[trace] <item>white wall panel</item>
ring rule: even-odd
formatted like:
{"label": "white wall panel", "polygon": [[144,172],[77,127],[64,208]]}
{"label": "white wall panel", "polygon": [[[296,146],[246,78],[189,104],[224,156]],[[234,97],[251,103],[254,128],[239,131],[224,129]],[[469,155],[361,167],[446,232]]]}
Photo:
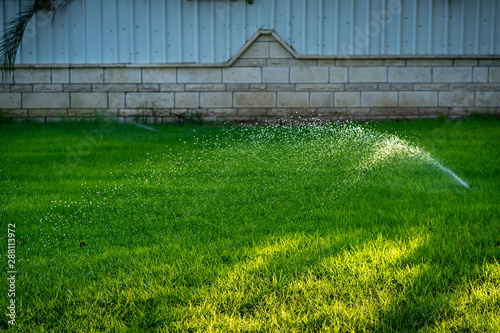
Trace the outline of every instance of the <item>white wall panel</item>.
{"label": "white wall panel", "polygon": [[[255,0],[252,5],[242,0],[73,0],[56,14],[40,12],[29,24],[17,59],[18,63],[218,63],[227,62],[258,29],[272,29],[299,54],[331,56],[366,55],[500,55],[500,0]],[[2,0],[0,4],[0,25],[1,29],[14,18],[18,12],[34,0]]]}

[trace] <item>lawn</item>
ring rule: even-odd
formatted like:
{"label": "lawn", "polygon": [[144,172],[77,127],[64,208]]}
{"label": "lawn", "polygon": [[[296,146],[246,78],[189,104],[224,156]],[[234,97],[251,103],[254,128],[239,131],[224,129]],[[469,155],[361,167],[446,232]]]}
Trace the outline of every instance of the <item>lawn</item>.
{"label": "lawn", "polygon": [[[318,332],[465,332],[499,332],[500,324],[500,119],[475,117],[465,121],[427,120],[373,124],[335,124],[323,126],[269,126],[245,127],[181,125],[153,125],[158,133],[138,126],[100,121],[94,123],[0,124],[0,200],[1,310],[0,328],[14,332]],[[467,188],[437,165],[438,162],[471,186]]]}

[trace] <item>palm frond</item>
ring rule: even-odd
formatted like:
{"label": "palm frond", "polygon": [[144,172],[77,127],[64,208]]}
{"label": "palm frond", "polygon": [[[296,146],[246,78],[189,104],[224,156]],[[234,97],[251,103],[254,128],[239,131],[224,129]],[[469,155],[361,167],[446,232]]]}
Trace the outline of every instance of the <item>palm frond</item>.
{"label": "palm frond", "polygon": [[37,7],[32,5],[27,7],[19,13],[17,17],[8,24],[9,27],[5,30],[0,46],[0,60],[2,63],[2,77],[13,70],[13,68],[19,47],[23,38],[24,32],[28,23],[37,11]]}
{"label": "palm frond", "polygon": [[13,70],[18,50],[23,38],[25,30],[29,22],[38,11],[43,10],[48,11],[52,10],[54,15],[71,0],[35,0],[33,4],[27,6],[20,11],[15,19],[9,22],[0,43],[0,61],[2,65],[2,79]]}

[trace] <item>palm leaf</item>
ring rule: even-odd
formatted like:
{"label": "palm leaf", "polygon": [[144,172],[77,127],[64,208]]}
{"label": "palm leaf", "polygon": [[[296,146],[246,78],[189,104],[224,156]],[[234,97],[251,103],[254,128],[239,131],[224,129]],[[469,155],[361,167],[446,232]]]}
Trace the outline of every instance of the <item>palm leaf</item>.
{"label": "palm leaf", "polygon": [[35,0],[33,4],[26,6],[22,11],[18,13],[17,17],[8,24],[0,43],[0,60],[2,64],[2,79],[14,69],[14,65],[19,47],[22,41],[26,27],[34,15],[40,10],[53,10],[54,14],[70,0]]}

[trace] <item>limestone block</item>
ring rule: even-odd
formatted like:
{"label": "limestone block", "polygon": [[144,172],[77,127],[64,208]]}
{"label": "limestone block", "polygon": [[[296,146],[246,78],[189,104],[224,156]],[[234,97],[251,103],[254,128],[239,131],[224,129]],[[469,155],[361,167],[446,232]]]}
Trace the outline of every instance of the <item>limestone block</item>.
{"label": "limestone block", "polygon": [[31,84],[17,84],[11,86],[11,92],[32,92],[33,90],[33,85]]}
{"label": "limestone block", "polygon": [[360,116],[366,116],[370,114],[370,112],[371,108],[353,107],[350,107],[346,108],[346,113],[347,115]]}
{"label": "limestone block", "polygon": [[0,106],[0,115],[4,117],[13,118],[26,118],[28,115],[28,113],[26,109],[2,109]]}
{"label": "limestone block", "polygon": [[360,105],[360,92],[335,92],[334,99],[334,106],[337,107],[359,107]]}
{"label": "limestone block", "polygon": [[104,80],[105,83],[141,83],[141,68],[106,68],[104,74],[105,75]]}
{"label": "limestone block", "polygon": [[96,112],[95,109],[69,109],[68,112],[68,116],[71,117],[88,117],[95,116]]}
{"label": "limestone block", "polygon": [[267,42],[276,41],[275,37],[270,34],[260,34],[256,40],[258,42]]}
{"label": "limestone block", "polygon": [[264,67],[263,70],[263,82],[266,83],[288,83],[289,81],[289,68],[287,67]]}
{"label": "limestone block", "polygon": [[330,67],[334,67],[336,63],[335,64],[335,59],[318,59],[317,62],[317,66],[323,66]]}
{"label": "limestone block", "polygon": [[375,108],[371,108],[371,110],[370,114],[378,116],[382,115],[386,115],[391,116],[398,115],[402,116],[409,115],[417,115],[418,113],[418,108],[416,107],[373,107]]}
{"label": "limestone block", "polygon": [[240,108],[259,108],[276,107],[276,93],[268,92],[234,92],[234,106]]}
{"label": "limestone block", "polygon": [[126,108],[148,108],[153,107],[166,108],[170,108],[174,106],[174,94],[167,92],[134,92],[130,93],[126,93]]}
{"label": "limestone block", "polygon": [[286,108],[272,108],[268,110],[268,115],[271,116],[284,116],[291,115],[291,110]]}
{"label": "limestone block", "polygon": [[312,67],[317,66],[317,60],[311,59],[298,59],[292,58],[288,59],[278,58],[271,58],[267,59],[267,66],[272,67]]}
{"label": "limestone block", "polygon": [[164,84],[160,84],[160,91],[165,92],[172,92],[183,91],[185,90],[185,86],[188,86],[183,84],[170,83],[166,83]]}
{"label": "limestone block", "polygon": [[489,82],[500,82],[500,67],[490,67],[489,70]]}
{"label": "limestone block", "polygon": [[70,71],[70,83],[104,83],[104,69],[100,68],[71,68]]}
{"label": "limestone block", "polygon": [[418,110],[418,114],[422,116],[437,116],[445,114],[447,114],[448,110],[448,108],[446,107],[419,107]]}
{"label": "limestone block", "polygon": [[137,84],[93,84],[92,87],[92,91],[105,92],[135,92],[139,89]]}
{"label": "limestone block", "polygon": [[335,61],[335,65],[341,67],[380,67],[384,66],[384,60],[372,59],[338,59]]}
{"label": "limestone block", "polygon": [[[380,91],[395,90],[399,90],[397,89],[391,89],[391,84],[389,83],[379,83],[378,86],[378,90]],[[409,89],[404,89],[407,90]]]}
{"label": "limestone block", "polygon": [[377,91],[378,89],[378,84],[376,83],[346,83],[344,86],[345,90],[348,91],[368,91],[372,90],[373,91]]}
{"label": "limestone block", "polygon": [[138,117],[143,116],[141,117],[147,116],[151,116],[152,114],[152,110],[144,109],[137,109],[133,108],[135,109],[119,109],[119,116],[126,117]]}
{"label": "limestone block", "polygon": [[69,69],[67,68],[52,68],[52,78],[51,82],[55,84],[66,84],[70,83],[70,76]]}
{"label": "limestone block", "polygon": [[474,82],[478,82],[483,83],[488,82],[488,68],[484,67],[473,67],[473,74],[472,81]]}
{"label": "limestone block", "polygon": [[405,83],[405,82],[409,83],[418,82],[431,82],[432,77],[431,74],[431,67],[389,67],[389,82],[398,83]]}
{"label": "limestone block", "polygon": [[69,108],[69,93],[61,92],[55,93],[24,93],[22,97],[22,104],[24,108],[28,108],[33,109],[37,108],[40,109],[45,108],[49,109],[62,108]]}
{"label": "limestone block", "polygon": [[327,83],[329,79],[328,71],[328,67],[292,67],[290,75],[290,82],[295,83]]}
{"label": "limestone block", "polygon": [[160,84],[156,83],[149,83],[145,84],[138,84],[138,91],[141,92],[156,92],[160,91]]}
{"label": "limestone block", "polygon": [[102,92],[101,93],[93,92],[92,93],[86,92],[75,92],[71,94],[71,108],[107,108],[108,106],[107,94]]}
{"label": "limestone block", "polygon": [[185,85],[185,89],[186,91],[205,92],[210,92],[225,91],[226,86],[223,84],[187,84]]}
{"label": "limestone block", "polygon": [[249,47],[240,57],[241,58],[268,58],[269,56],[269,42],[259,42],[257,41],[252,44]]}
{"label": "limestone block", "polygon": [[249,88],[248,91],[267,91],[267,84],[259,83],[252,83],[254,84],[249,84]]}
{"label": "limestone block", "polygon": [[332,83],[343,83],[347,82],[348,74],[348,69],[345,67],[330,67],[330,78],[329,82]]}
{"label": "limestone block", "polygon": [[262,72],[261,68],[257,67],[238,67],[236,68],[224,68],[222,72],[223,78],[223,83],[261,83]]}
{"label": "limestone block", "polygon": [[63,87],[63,91],[68,92],[88,92],[92,91],[92,85],[90,84],[64,84]]}
{"label": "limestone block", "polygon": [[236,116],[237,114],[237,110],[233,108],[210,108],[206,111],[208,111],[208,116],[218,116],[222,117],[231,116]]}
{"label": "limestone block", "polygon": [[200,106],[203,107],[215,108],[232,107],[233,105],[233,92],[201,92],[200,95]]}
{"label": "limestone block", "polygon": [[390,85],[390,89],[388,90],[407,90],[405,91],[413,90],[413,84],[411,83],[391,83]]}
{"label": "limestone block", "polygon": [[125,106],[125,93],[123,92],[112,92],[108,93],[108,100],[109,108],[124,108]]}
{"label": "limestone block", "polygon": [[385,59],[384,62],[384,66],[391,67],[397,67],[406,66],[406,60],[402,59]]}
{"label": "limestone block", "polygon": [[472,74],[472,69],[469,67],[435,67],[433,70],[433,82],[450,82],[448,83],[457,82],[471,82]]}
{"label": "limestone block", "polygon": [[361,94],[361,106],[382,107],[393,107],[397,106],[397,92],[370,92],[362,91]]}
{"label": "limestone block", "polygon": [[309,97],[309,93],[305,92],[278,92],[277,95],[278,100],[277,101],[277,107],[289,107],[293,108],[304,107],[308,107]]}
{"label": "limestone block", "polygon": [[416,83],[413,85],[413,89],[417,91],[442,91],[449,90],[449,84],[445,83]]}
{"label": "limestone block", "polygon": [[295,87],[295,85],[293,84],[267,84],[267,91],[294,91]]}
{"label": "limestone block", "polygon": [[269,45],[269,49],[270,53],[269,54],[270,58],[283,59],[289,58],[293,58],[293,55],[287,50],[278,42],[271,42]]}
{"label": "limestone block", "polygon": [[59,108],[55,109],[49,108],[45,108],[47,109],[29,109],[28,112],[28,117],[62,117],[67,116],[67,109],[61,108],[60,110]]}
{"label": "limestone block", "polygon": [[21,108],[21,93],[0,93],[0,109],[12,109]]}
{"label": "limestone block", "polygon": [[174,104],[176,108],[196,108],[200,106],[199,99],[199,93],[195,92],[175,92],[175,102]]}
{"label": "limestone block", "polygon": [[267,114],[267,110],[264,108],[238,108],[237,111],[237,115],[240,116],[266,116]]}
{"label": "limestone block", "polygon": [[237,84],[226,84],[226,91],[238,91],[240,92],[245,91],[249,91],[250,89],[250,85],[248,84],[243,84],[239,83]]}
{"label": "limestone block", "polygon": [[349,67],[349,82],[357,83],[360,82],[387,82],[387,67]]}
{"label": "limestone block", "polygon": [[399,92],[399,107],[418,107],[437,106],[437,92],[422,92]]}
{"label": "limestone block", "polygon": [[15,69],[14,74],[14,83],[19,84],[47,83],[51,83],[51,73],[50,69],[38,69],[32,68],[28,69],[23,68],[19,69]]}
{"label": "limestone block", "polygon": [[341,84],[296,84],[295,86],[295,90],[298,91],[338,91],[343,89],[343,85]]}
{"label": "limestone block", "polygon": [[406,61],[408,67],[419,66],[429,67],[440,66],[442,67],[447,66],[452,66],[453,64],[453,60],[451,59],[409,59]]}
{"label": "limestone block", "polygon": [[232,67],[262,67],[267,65],[267,59],[265,58],[238,58],[232,65]]}
{"label": "limestone block", "polygon": [[12,72],[6,72],[8,73],[4,73],[3,77],[0,79],[0,83],[7,84],[13,84],[14,82],[14,73]]}
{"label": "limestone block", "polygon": [[310,95],[310,106],[313,107],[333,107],[333,92],[311,92]]}
{"label": "limestone block", "polygon": [[500,91],[477,91],[476,94],[476,106],[481,107],[494,107],[498,108],[500,105]]}
{"label": "limestone block", "polygon": [[477,66],[478,64],[478,60],[476,59],[454,59],[453,65],[459,67],[470,67]]}
{"label": "limestone block", "polygon": [[440,91],[439,94],[439,106],[457,107],[474,106],[474,92],[460,91]]}
{"label": "limestone block", "polygon": [[176,83],[176,68],[142,68],[142,83]]}
{"label": "limestone block", "polygon": [[63,85],[61,84],[33,84],[33,92],[62,92],[63,90]]}
{"label": "limestone block", "polygon": [[222,68],[177,68],[178,83],[222,83]]}
{"label": "limestone block", "polygon": [[329,108],[319,108],[318,111],[317,111],[320,116],[341,116],[346,114],[346,108],[342,107],[331,107]]}

